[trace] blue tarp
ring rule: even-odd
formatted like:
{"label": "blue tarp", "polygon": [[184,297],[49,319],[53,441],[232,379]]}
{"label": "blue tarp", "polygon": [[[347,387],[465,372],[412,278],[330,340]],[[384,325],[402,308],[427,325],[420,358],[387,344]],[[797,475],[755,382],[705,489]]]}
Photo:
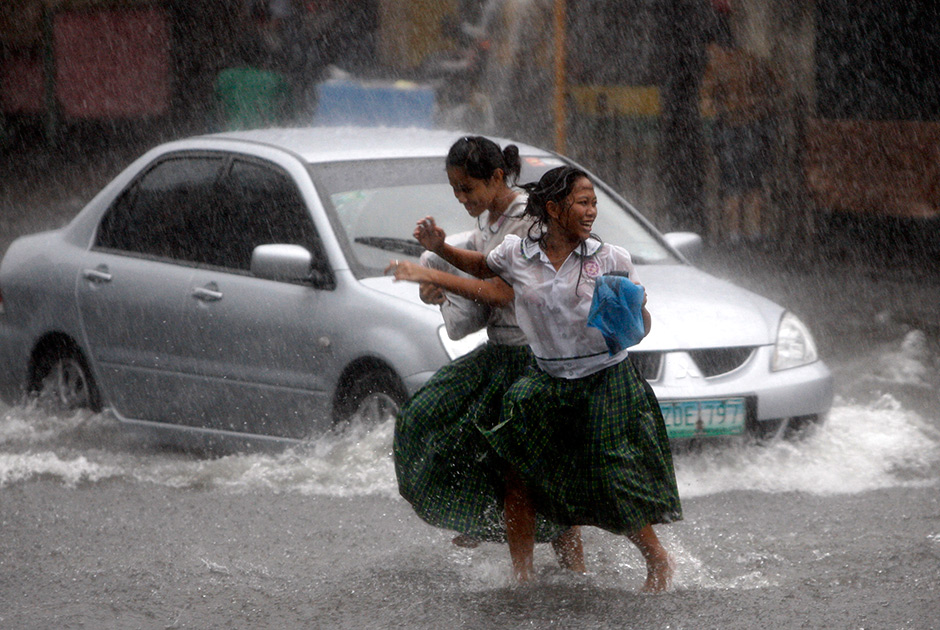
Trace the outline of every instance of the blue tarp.
{"label": "blue tarp", "polygon": [[429,128],[433,127],[434,91],[430,87],[404,82],[360,82],[345,80],[330,80],[317,86],[317,109],[313,123],[322,126],[376,126]]}

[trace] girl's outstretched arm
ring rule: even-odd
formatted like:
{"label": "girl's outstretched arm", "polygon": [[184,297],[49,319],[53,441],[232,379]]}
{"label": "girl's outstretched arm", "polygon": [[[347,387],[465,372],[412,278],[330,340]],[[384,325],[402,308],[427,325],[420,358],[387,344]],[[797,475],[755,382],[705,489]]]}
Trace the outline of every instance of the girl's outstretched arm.
{"label": "girl's outstretched arm", "polygon": [[[481,303],[497,306],[503,306],[513,301],[514,295],[512,288],[500,278],[496,277],[485,280],[462,277],[442,271],[425,267],[408,261],[394,261],[386,268],[385,273],[392,273],[396,280],[404,280],[422,283],[430,283],[450,292]],[[456,251],[480,254],[469,250],[460,250]]]}
{"label": "girl's outstretched arm", "polygon": [[446,243],[444,239],[444,231],[435,224],[433,217],[428,216],[419,221],[413,235],[422,245],[462,271],[478,278],[484,279],[493,278],[497,276],[487,266],[484,253],[457,248]]}

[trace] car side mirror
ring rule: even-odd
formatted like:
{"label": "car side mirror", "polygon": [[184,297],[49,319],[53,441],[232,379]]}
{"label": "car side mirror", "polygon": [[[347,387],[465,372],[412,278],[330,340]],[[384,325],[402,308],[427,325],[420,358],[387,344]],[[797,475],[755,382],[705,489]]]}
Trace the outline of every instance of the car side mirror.
{"label": "car side mirror", "polygon": [[313,257],[309,250],[299,245],[287,244],[264,244],[254,248],[251,259],[250,270],[255,277],[272,280],[283,281],[306,281],[311,279],[311,273]]}
{"label": "car side mirror", "polygon": [[676,250],[690,262],[694,262],[698,258],[702,251],[703,247],[703,240],[699,234],[691,232],[671,232],[664,235],[667,244]]}

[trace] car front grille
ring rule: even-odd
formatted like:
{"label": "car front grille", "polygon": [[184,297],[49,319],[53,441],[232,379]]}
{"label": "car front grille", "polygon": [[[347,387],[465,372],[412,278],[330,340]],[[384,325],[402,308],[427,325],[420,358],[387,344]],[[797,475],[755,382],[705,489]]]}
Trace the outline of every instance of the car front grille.
{"label": "car front grille", "polygon": [[690,351],[689,354],[700,370],[706,378],[728,373],[742,366],[750,357],[755,349],[751,347],[733,347],[729,348],[721,348],[697,350]]}
{"label": "car front grille", "polygon": [[[756,348],[750,347],[731,347],[729,348],[719,348],[694,350],[687,352],[705,378],[717,376],[731,372],[745,364]],[[629,356],[637,370],[646,381],[657,381],[661,375],[664,353],[658,352],[630,352]]]}

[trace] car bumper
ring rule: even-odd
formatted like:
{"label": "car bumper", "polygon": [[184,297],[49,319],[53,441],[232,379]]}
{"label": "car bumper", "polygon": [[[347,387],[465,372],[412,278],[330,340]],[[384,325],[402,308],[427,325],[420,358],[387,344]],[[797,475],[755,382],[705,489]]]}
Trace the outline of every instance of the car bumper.
{"label": "car bumper", "polygon": [[665,354],[659,379],[649,381],[660,401],[676,401],[744,397],[753,401],[753,420],[760,422],[799,416],[826,416],[832,404],[834,395],[833,375],[823,361],[817,361],[804,366],[778,371],[771,371],[773,346],[758,347],[746,364],[728,373],[708,378],[702,376],[687,353],[678,351]]}

